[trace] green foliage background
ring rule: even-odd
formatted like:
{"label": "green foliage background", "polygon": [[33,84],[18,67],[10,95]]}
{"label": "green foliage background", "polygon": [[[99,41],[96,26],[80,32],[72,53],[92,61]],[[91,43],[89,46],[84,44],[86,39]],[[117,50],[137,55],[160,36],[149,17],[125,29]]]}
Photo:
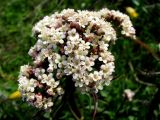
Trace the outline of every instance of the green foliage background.
{"label": "green foliage background", "polygon": [[[130,6],[136,9],[139,15],[137,19],[132,19],[134,25],[137,31],[137,35],[140,39],[143,42],[153,49],[156,54],[160,54],[160,0],[154,0],[105,0],[0,0],[0,119],[8,119],[6,120],[15,119],[19,120],[36,119],[52,119],[52,115],[48,112],[40,111],[28,105],[20,99],[16,100],[10,100],[6,98],[13,92],[17,90],[18,84],[17,80],[20,66],[24,64],[27,64],[32,60],[27,53],[31,46],[35,44],[36,40],[31,35],[33,25],[45,16],[61,10],[67,8],[94,10],[98,10],[106,7],[110,9],[120,10],[122,12],[126,13],[125,7]],[[160,61],[155,59],[150,53],[138,44],[128,39],[120,38],[122,39],[117,40],[116,44],[111,48],[116,60],[116,70],[114,74],[115,78],[109,86],[105,87],[105,89],[98,94],[98,104],[96,119],[99,120],[146,120],[149,114],[153,120],[160,120],[160,94],[156,96],[156,94],[159,90],[160,82],[160,74],[155,74],[160,71]],[[91,120],[94,102],[91,95],[82,95],[78,90],[75,95],[77,104],[80,111],[83,116],[84,120]],[[67,107],[66,106],[60,114],[55,119],[75,120],[75,119]],[[122,95],[125,89],[132,89],[136,94],[131,102],[126,100]],[[141,70],[149,74],[142,74]],[[138,77],[139,81],[135,81]]]}

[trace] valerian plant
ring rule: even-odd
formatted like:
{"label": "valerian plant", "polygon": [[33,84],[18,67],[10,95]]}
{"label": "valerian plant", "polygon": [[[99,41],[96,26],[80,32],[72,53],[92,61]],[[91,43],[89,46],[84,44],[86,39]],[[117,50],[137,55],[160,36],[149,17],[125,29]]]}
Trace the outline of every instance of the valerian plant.
{"label": "valerian plant", "polygon": [[99,90],[103,90],[103,87],[110,84],[110,82],[113,78],[113,73],[115,68],[114,61],[114,57],[108,47],[118,39],[117,35],[120,29],[120,35],[135,39],[135,30],[133,27],[129,17],[121,12],[105,8],[99,11],[76,11],[72,9],[66,9],[61,12],[57,12],[49,16],[46,16],[36,24],[33,28],[33,34],[37,40],[37,43],[29,50],[29,54],[33,59],[33,64],[21,66],[19,78],[18,80],[19,84],[19,89],[22,95],[23,99],[31,105],[41,109],[50,109],[57,103],[54,103],[55,99],[62,100],[64,96],[68,95],[74,92],[75,88],[79,89],[82,93],[92,93],[96,94]]}

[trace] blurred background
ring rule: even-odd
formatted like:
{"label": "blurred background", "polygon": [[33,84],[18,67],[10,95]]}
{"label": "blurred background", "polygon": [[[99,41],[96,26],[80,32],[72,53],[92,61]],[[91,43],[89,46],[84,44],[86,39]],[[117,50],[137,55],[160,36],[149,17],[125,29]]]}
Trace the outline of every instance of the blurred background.
{"label": "blurred background", "polygon": [[[0,120],[6,120],[15,119],[19,120],[36,119],[38,120],[43,119],[53,119],[52,114],[49,112],[41,111],[30,106],[22,100],[20,94],[17,90],[18,86],[18,82],[17,82],[20,66],[28,63],[32,61],[28,54],[30,47],[34,45],[36,41],[32,36],[32,29],[33,25],[44,17],[44,16],[52,14],[57,11],[60,11],[67,8],[73,8],[76,10],[99,10],[103,8],[107,8],[121,11],[129,15],[136,30],[136,33],[139,39],[136,41],[124,38],[117,39],[116,43],[111,49],[111,50],[115,56],[116,69],[114,75],[114,79],[110,85],[98,93],[98,105],[96,117],[97,120],[156,120],[160,119],[160,46],[160,0],[0,0]],[[75,95],[78,108],[82,115],[84,120],[91,120],[94,104],[92,96],[82,94],[77,91]],[[55,119],[66,120],[74,120],[75,118],[69,109],[65,106]]]}

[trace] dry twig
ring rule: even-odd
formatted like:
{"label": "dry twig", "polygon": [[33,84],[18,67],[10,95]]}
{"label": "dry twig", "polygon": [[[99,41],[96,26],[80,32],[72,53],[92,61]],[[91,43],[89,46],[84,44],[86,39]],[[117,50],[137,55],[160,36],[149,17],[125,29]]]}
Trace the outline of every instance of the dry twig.
{"label": "dry twig", "polygon": [[155,84],[143,81],[138,78],[137,75],[134,70],[133,66],[131,62],[128,63],[128,64],[130,68],[131,72],[132,72],[136,82],[137,82],[144,85],[151,86],[156,86],[154,87],[158,86]]}
{"label": "dry twig", "polygon": [[154,58],[158,61],[160,61],[160,57],[150,48],[147,44],[143,42],[138,38],[134,39],[132,39],[134,42],[138,44],[145,49],[150,53],[151,53]]}

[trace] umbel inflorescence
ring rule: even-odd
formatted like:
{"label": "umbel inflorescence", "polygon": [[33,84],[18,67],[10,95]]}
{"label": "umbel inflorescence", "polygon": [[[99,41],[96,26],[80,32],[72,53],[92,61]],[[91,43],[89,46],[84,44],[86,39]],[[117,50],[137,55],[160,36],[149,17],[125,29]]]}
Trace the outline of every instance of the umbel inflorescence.
{"label": "umbel inflorescence", "polygon": [[37,39],[37,43],[29,50],[29,54],[33,59],[33,65],[26,65],[22,66],[20,70],[19,80],[19,90],[21,91],[23,99],[24,99],[32,105],[36,107],[41,108],[47,109],[53,106],[53,100],[57,97],[61,98],[61,96],[66,92],[63,85],[67,79],[70,75],[74,83],[74,86],[84,92],[98,92],[98,90],[102,90],[104,86],[109,84],[112,79],[112,74],[114,71],[114,57],[108,49],[109,45],[117,39],[116,30],[111,23],[113,22],[118,23],[117,27],[121,26],[121,34],[131,38],[135,38],[135,31],[130,20],[128,16],[118,11],[103,9],[99,11],[95,12],[91,11],[76,11],[72,9],[66,9],[59,13],[57,12],[50,16],[46,16],[36,24],[33,28],[33,34]]}

